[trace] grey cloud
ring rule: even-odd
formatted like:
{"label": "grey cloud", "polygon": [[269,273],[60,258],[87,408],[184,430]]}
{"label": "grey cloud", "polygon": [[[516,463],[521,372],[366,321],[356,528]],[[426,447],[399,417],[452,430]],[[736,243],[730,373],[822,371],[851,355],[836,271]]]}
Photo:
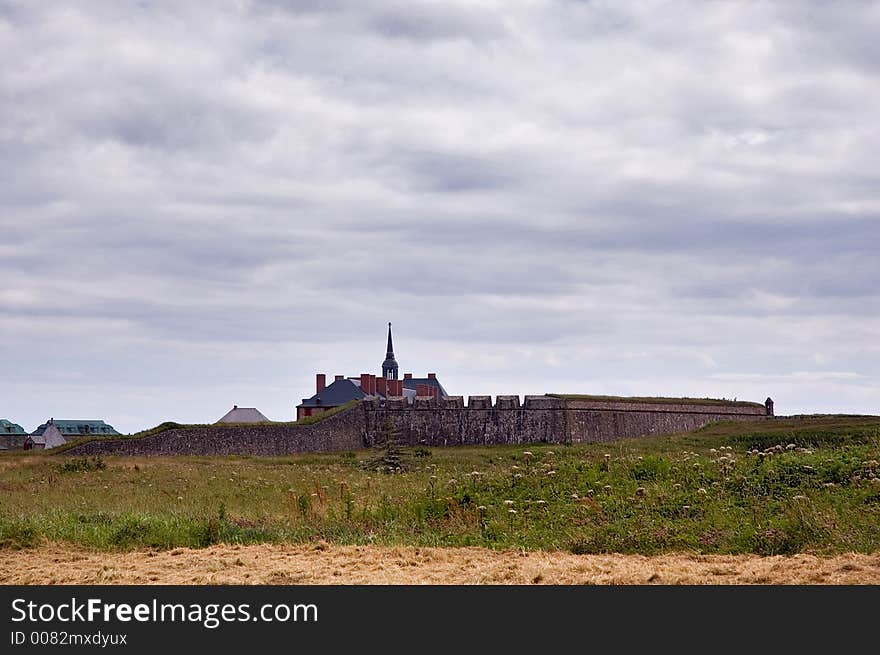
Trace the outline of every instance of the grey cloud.
{"label": "grey cloud", "polygon": [[[168,418],[193,398],[188,417],[209,420],[212,392],[266,394],[269,416],[287,417],[319,367],[355,373],[381,355],[385,320],[399,325],[403,367],[434,367],[462,393],[488,390],[488,380],[518,380],[508,392],[554,390],[636,393],[722,393],[760,399],[781,390],[780,407],[866,409],[877,384],[878,177],[876,12],[860,3],[673,3],[669,7],[605,2],[485,3],[254,2],[221,8],[173,3],[0,3],[0,108],[5,119],[0,127],[0,358],[20,375],[16,384],[0,383],[1,415],[35,425],[49,413],[28,385],[53,380],[46,397],[91,405],[96,377],[114,381],[106,412],[119,411],[134,429]],[[858,377],[822,377],[822,368]],[[151,399],[150,407],[137,406],[141,391]]]}

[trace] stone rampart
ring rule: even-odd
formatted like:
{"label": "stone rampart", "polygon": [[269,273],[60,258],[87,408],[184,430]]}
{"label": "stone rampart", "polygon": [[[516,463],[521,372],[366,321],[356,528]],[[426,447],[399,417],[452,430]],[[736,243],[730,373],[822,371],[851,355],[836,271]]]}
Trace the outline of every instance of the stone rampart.
{"label": "stone rampart", "polygon": [[354,407],[310,425],[300,425],[284,423],[243,425],[218,425],[178,428],[142,437],[123,439],[101,439],[80,444],[64,451],[64,455],[206,455],[211,456],[234,455],[248,455],[267,456],[311,452],[347,451],[365,448],[362,407]]}
{"label": "stone rampart", "polygon": [[610,441],[616,439],[690,431],[714,422],[730,420],[757,420],[766,417],[765,407],[752,403],[727,403],[607,400],[527,395],[521,403],[519,396],[498,396],[494,404],[489,396],[470,396],[466,405],[461,397],[436,398],[425,396],[410,404],[398,398],[382,402],[375,398],[362,401],[359,405],[311,425],[284,424],[222,425],[174,429],[140,438],[91,441],[71,448],[64,454],[77,455],[117,454],[122,455],[279,455],[295,453],[352,450],[382,444],[390,437],[405,445],[439,446],[544,443],[578,443]]}

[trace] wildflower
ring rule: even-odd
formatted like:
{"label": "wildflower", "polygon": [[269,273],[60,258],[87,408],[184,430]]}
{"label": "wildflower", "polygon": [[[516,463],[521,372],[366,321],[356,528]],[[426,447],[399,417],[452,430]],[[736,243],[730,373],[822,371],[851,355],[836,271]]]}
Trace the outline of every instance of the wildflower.
{"label": "wildflower", "polygon": [[487,510],[487,507],[484,505],[479,505],[477,508],[478,510],[482,512]]}
{"label": "wildflower", "polygon": [[717,452],[718,451],[714,448],[711,448],[710,451],[710,453],[714,453],[713,454]]}
{"label": "wildflower", "polygon": [[548,476],[552,476],[556,475],[556,471],[554,470],[550,470],[546,472],[547,477]]}
{"label": "wildflower", "polygon": [[433,481],[437,479],[437,477],[436,475],[432,475],[428,478]]}
{"label": "wildflower", "polygon": [[183,500],[183,497],[181,496],[179,496],[178,495],[177,500]]}
{"label": "wildflower", "polygon": [[788,450],[793,450],[797,447],[796,444],[792,443],[790,443],[786,445],[785,449]]}
{"label": "wildflower", "polygon": [[522,478],[522,474],[519,473],[515,473],[513,477],[517,479],[518,479]]}
{"label": "wildflower", "polygon": [[607,493],[610,493],[612,488],[611,485],[607,485],[607,484],[603,486],[603,490]]}
{"label": "wildflower", "polygon": [[677,483],[673,484],[673,489],[677,489],[676,490],[681,488],[681,484],[680,483]]}
{"label": "wildflower", "polygon": [[554,451],[548,451],[545,453],[549,456],[551,456],[555,455]]}
{"label": "wildflower", "polygon": [[572,499],[577,500],[579,499],[579,495],[576,493],[572,493],[571,496]]}
{"label": "wildflower", "polygon": [[593,489],[589,489],[586,491],[586,495],[590,497],[591,497],[594,495],[594,491]]}
{"label": "wildflower", "polygon": [[643,487],[638,487],[635,492],[636,496],[639,497],[644,497],[646,494],[646,489]]}
{"label": "wildflower", "polygon": [[690,506],[688,505],[684,505],[683,507],[682,505],[682,510],[686,511],[690,509]]}
{"label": "wildflower", "polygon": [[470,474],[471,476],[476,477],[482,475],[482,473],[478,471],[472,471]]}
{"label": "wildflower", "polygon": [[606,453],[603,455],[606,460],[609,459],[610,459],[610,454],[608,453]]}
{"label": "wildflower", "polygon": [[707,492],[705,488],[699,488],[697,491],[698,494],[705,495],[707,494]]}
{"label": "wildflower", "polygon": [[455,486],[457,483],[458,482],[454,479],[450,479],[447,484],[451,486]]}
{"label": "wildflower", "polygon": [[805,500],[808,498],[804,495],[796,495],[791,498],[794,500]]}
{"label": "wildflower", "polygon": [[509,509],[508,512],[510,515],[514,515],[518,512],[514,509]]}
{"label": "wildflower", "polygon": [[533,457],[533,453],[529,451],[525,451],[522,453],[524,457],[528,458]]}
{"label": "wildflower", "polygon": [[520,467],[515,465],[511,467],[511,470],[515,471],[520,470]]}
{"label": "wildflower", "polygon": [[512,500],[505,500],[503,501],[506,506],[510,506],[514,505],[514,501]]}

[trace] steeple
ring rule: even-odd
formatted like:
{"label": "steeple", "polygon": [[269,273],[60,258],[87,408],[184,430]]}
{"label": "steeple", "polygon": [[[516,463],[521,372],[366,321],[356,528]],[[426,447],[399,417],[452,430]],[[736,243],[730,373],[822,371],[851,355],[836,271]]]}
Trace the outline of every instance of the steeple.
{"label": "steeple", "polygon": [[393,345],[391,327],[390,321],[388,324],[388,332],[386,357],[382,365],[382,378],[389,379],[398,380],[398,364],[395,358],[393,350]]}

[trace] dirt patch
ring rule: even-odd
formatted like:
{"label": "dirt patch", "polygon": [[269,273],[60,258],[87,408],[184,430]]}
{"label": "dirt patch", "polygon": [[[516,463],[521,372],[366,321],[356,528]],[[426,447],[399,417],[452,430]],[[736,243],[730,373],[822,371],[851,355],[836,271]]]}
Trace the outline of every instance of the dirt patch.
{"label": "dirt patch", "polygon": [[767,557],[753,556],[709,556],[674,554],[650,557],[634,555],[578,555],[554,552],[495,551],[479,548],[436,548],[335,546],[322,543],[309,545],[216,546],[204,549],[178,549],[167,551],[138,551],[119,553],[92,552],[62,545],[6,552],[0,558],[0,584],[546,584],[880,584],[880,552],[871,555],[847,554],[829,558],[806,555]]}

